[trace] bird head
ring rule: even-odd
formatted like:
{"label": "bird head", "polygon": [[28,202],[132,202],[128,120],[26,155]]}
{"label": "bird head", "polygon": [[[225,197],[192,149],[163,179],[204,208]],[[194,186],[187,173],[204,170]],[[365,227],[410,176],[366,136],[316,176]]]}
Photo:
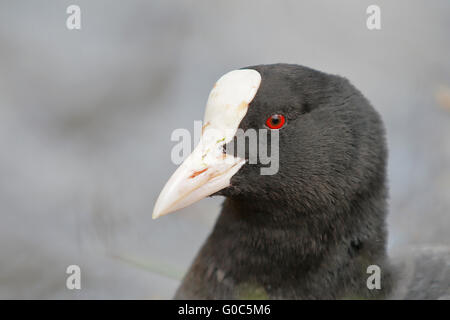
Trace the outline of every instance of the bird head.
{"label": "bird head", "polygon": [[[379,116],[359,91],[343,78],[296,65],[276,64],[253,66],[227,73],[216,82],[208,98],[200,142],[171,177],[163,189],[154,207],[153,218],[178,210],[210,195],[218,195],[250,201],[261,208],[294,207],[300,211],[317,211],[332,205],[338,208],[347,206],[355,195],[363,193],[375,185],[384,186],[384,176],[386,152],[384,141],[384,131]],[[239,141],[252,143],[239,151]],[[249,161],[253,156],[257,161]],[[239,134],[244,135],[240,141]]]}

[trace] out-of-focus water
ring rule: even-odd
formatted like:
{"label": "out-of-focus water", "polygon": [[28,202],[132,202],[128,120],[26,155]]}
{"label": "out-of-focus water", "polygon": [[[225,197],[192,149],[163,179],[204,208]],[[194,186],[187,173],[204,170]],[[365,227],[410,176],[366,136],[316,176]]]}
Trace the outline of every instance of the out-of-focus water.
{"label": "out-of-focus water", "polygon": [[[446,107],[450,87],[449,1],[377,1],[382,11],[382,30],[369,32],[366,27],[366,11],[369,1],[151,1],[75,1],[81,8],[82,30],[70,32],[66,27],[66,9],[72,1],[4,1],[0,3],[0,298],[170,298],[189,264],[214,223],[222,199],[206,199],[175,214],[151,221],[152,208],[160,190],[176,166],[170,162],[171,131],[181,127],[193,130],[193,121],[202,119],[207,96],[215,80],[227,71],[249,65],[280,62],[296,63],[347,77],[366,95],[383,117],[387,128],[389,148],[390,214],[389,218],[390,248],[412,244],[450,244],[450,108]],[[82,272],[82,290],[68,291],[65,286],[65,268],[71,264],[80,265]]]}

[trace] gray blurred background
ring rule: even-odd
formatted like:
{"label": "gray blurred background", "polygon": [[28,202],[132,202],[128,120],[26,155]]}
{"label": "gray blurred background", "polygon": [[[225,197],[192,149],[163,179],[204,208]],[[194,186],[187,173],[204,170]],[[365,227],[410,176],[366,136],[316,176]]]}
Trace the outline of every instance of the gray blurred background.
{"label": "gray blurred background", "polygon": [[[445,245],[450,243],[450,40],[450,1],[183,1],[10,1],[0,0],[0,298],[136,298],[151,299],[170,298],[191,261],[213,225],[222,199],[207,199],[177,213],[152,221],[151,212],[160,190],[176,166],[170,161],[170,152],[175,143],[170,141],[170,133],[177,128],[193,129],[193,121],[202,119],[207,96],[214,82],[225,72],[248,65],[281,62],[296,63],[349,78],[366,96],[381,114],[387,127],[389,150],[390,213],[389,218],[390,250],[416,244]],[[366,27],[366,7],[377,3],[381,8],[382,30],[370,32]],[[69,31],[66,27],[66,9],[71,3],[81,6],[82,30]],[[66,290],[66,266],[78,264],[82,271],[82,290]]]}

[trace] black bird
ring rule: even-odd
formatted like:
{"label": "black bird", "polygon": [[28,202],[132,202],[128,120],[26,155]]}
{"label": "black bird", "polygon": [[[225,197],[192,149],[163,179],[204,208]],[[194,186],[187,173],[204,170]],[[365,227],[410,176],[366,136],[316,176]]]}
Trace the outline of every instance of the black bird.
{"label": "black bird", "polygon": [[[387,212],[386,160],[387,152],[384,127],[378,114],[363,95],[345,78],[290,64],[255,65],[231,72],[220,78],[210,94],[205,115],[204,131],[199,145],[173,175],[161,193],[154,210],[154,218],[181,208],[209,195],[226,196],[221,213],[212,232],[190,268],[175,295],[175,299],[238,299],[242,298],[303,299],[388,298],[394,291],[393,269],[387,259],[386,248],[387,235],[385,219]],[[238,130],[263,129],[278,134],[279,156],[276,174],[261,174],[267,164],[249,162],[250,148],[238,156],[230,146],[237,141]],[[379,287],[369,289],[370,265],[380,271]],[[269,135],[265,145],[270,153],[277,152],[271,143],[274,136]],[[215,129],[215,135],[205,134],[209,129]]]}

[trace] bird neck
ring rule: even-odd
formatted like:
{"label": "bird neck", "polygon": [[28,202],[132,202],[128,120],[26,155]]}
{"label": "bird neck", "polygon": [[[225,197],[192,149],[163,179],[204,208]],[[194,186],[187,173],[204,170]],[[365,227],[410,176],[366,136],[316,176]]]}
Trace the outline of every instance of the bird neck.
{"label": "bird neck", "polygon": [[336,297],[373,296],[381,292],[367,293],[366,281],[368,276],[367,267],[374,264],[386,269],[385,258],[385,242],[386,234],[384,224],[384,208],[376,207],[373,200],[369,197],[364,201],[358,200],[358,208],[349,207],[348,212],[339,212],[335,210],[311,212],[299,212],[288,206],[275,206],[269,203],[244,201],[228,198],[224,203],[223,208],[213,231],[199,255],[199,259],[206,258],[210,269],[215,268],[228,282],[240,287],[242,283],[254,285],[271,297],[292,298]]}

